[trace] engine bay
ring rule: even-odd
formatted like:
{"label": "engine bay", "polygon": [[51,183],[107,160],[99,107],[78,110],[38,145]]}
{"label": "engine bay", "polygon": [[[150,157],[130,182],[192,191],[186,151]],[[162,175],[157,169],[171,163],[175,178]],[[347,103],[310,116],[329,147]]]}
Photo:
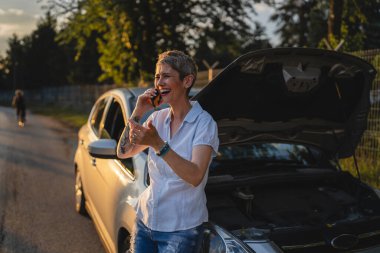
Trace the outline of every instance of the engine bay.
{"label": "engine bay", "polygon": [[301,244],[308,240],[322,240],[326,231],[330,232],[359,234],[364,231],[368,231],[368,226],[372,226],[374,230],[380,230],[380,200],[372,189],[363,184],[346,172],[337,172],[325,178],[315,177],[315,181],[311,176],[308,180],[294,180],[290,177],[281,179],[282,181],[265,182],[255,181],[236,184],[223,185],[220,189],[215,185],[206,190],[208,202],[209,220],[240,236],[245,239],[241,231],[253,228],[267,232],[268,237],[280,244],[285,245],[297,243]]}

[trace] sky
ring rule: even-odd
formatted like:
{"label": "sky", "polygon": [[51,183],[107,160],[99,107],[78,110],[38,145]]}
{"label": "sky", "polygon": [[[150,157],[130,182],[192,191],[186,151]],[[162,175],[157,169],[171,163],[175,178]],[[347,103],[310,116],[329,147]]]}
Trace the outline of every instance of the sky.
{"label": "sky", "polygon": [[37,2],[37,0],[1,0],[0,7],[0,55],[4,55],[5,51],[7,47],[7,40],[13,35],[11,34],[16,34],[20,37],[31,33],[36,27],[37,21],[42,17],[44,12],[41,10],[41,6]]}
{"label": "sky", "polygon": [[[0,55],[4,56],[7,48],[7,41],[14,33],[19,37],[29,34],[36,29],[36,26],[39,19],[44,16],[44,10],[41,9],[42,3],[38,0],[1,0],[0,7]],[[261,3],[262,4],[255,4],[255,7],[258,14],[254,19],[259,21],[266,29],[269,38],[274,46],[278,43],[278,38],[274,34],[275,24],[268,22],[270,16],[274,11],[266,5]]]}

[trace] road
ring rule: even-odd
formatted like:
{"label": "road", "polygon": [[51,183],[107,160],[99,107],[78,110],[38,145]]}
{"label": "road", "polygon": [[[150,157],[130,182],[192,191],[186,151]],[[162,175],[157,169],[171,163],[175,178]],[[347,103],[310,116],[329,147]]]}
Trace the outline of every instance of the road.
{"label": "road", "polygon": [[0,107],[0,253],[105,253],[91,220],[76,213],[74,207],[74,177],[73,160],[76,143],[76,132],[54,120],[43,116],[27,114],[27,122],[24,128],[18,128],[13,108]]}

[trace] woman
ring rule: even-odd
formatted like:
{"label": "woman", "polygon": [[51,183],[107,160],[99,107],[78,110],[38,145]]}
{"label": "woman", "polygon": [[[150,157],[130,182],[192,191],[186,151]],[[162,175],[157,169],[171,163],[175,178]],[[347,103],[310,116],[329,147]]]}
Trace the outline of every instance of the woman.
{"label": "woman", "polygon": [[[119,158],[128,158],[149,147],[148,165],[150,180],[150,185],[140,196],[137,206],[137,219],[131,242],[131,251],[137,253],[163,252],[188,253],[198,252],[203,233],[202,224],[208,220],[208,216],[204,189],[207,179],[208,168],[212,158],[216,154],[219,143],[216,123],[208,113],[202,109],[199,103],[189,101],[188,94],[197,76],[197,68],[192,58],[180,51],[168,51],[160,54],[156,65],[155,82],[155,89],[149,89],[143,94],[139,96],[135,108],[129,121],[129,132],[127,126],[119,142],[117,151]],[[153,113],[143,126],[138,123],[142,116],[154,108],[150,99],[161,93],[161,103],[167,103],[170,107]]]}

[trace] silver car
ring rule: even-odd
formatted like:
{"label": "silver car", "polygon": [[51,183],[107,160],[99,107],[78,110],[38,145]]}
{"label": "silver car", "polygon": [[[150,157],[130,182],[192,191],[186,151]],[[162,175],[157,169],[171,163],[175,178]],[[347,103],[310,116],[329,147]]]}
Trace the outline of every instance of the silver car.
{"label": "silver car", "polygon": [[[218,155],[211,164],[206,189],[209,222],[206,227],[202,249],[203,253],[244,253],[248,252],[273,253],[355,252],[360,253],[380,252],[380,200],[378,192],[339,167],[338,159],[352,155],[366,127],[366,120],[370,104],[370,88],[376,72],[372,66],[359,58],[335,52],[315,49],[292,48],[262,50],[243,55],[232,63],[194,97],[217,121],[221,146]],[[127,120],[142,89],[116,89],[103,94],[95,104],[88,121],[79,132],[79,141],[75,159],[76,183],[76,210],[82,214],[89,213],[95,224],[107,252],[125,252],[129,247],[129,238],[135,218],[134,206],[139,196],[150,183],[146,162],[147,154],[143,152],[130,159],[119,160],[116,156],[116,145]]]}

